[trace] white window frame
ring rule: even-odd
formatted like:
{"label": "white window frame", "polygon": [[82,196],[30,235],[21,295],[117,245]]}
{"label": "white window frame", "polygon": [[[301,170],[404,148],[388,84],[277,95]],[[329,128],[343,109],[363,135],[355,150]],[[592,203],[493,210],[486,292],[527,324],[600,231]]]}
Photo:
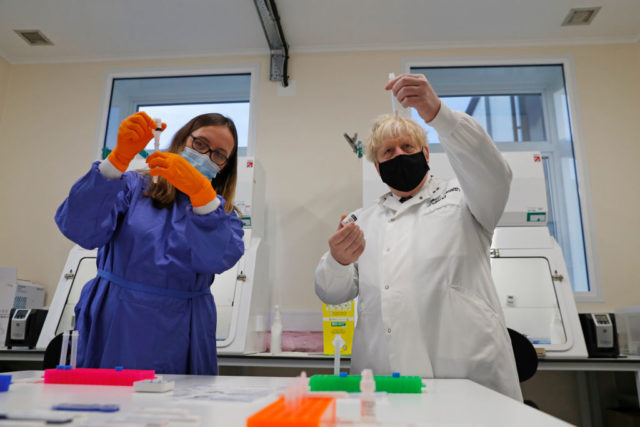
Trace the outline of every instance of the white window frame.
{"label": "white window frame", "polygon": [[255,136],[257,119],[258,91],[258,84],[260,73],[259,64],[254,63],[250,64],[226,65],[219,65],[203,67],[181,67],[159,68],[142,68],[115,70],[106,70],[103,79],[102,99],[97,130],[97,135],[94,153],[94,160],[101,160],[103,147],[107,130],[109,110],[114,80],[124,78],[169,77],[185,77],[208,75],[237,74],[250,74],[249,119],[249,126],[247,140],[247,151],[246,156],[254,158],[256,150],[256,140]]}
{"label": "white window frame", "polygon": [[[402,59],[401,68],[405,73],[409,73],[411,68],[422,67],[506,66],[560,64],[563,66],[568,103],[571,130],[573,139],[573,147],[583,227],[583,233],[590,287],[590,292],[573,292],[577,303],[595,303],[604,302],[603,296],[597,244],[595,237],[595,226],[593,212],[593,208],[581,120],[579,111],[577,91],[575,85],[575,74],[573,60],[570,55],[550,55],[546,56],[508,56],[474,57],[413,58]],[[543,102],[543,107],[546,113],[550,107]],[[550,124],[545,124],[548,133]]]}

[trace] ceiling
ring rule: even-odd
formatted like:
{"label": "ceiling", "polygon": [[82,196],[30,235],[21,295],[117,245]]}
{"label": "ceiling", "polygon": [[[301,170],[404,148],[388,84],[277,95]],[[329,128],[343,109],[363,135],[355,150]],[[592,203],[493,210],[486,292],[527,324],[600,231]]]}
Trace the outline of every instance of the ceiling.
{"label": "ceiling", "polygon": [[[276,0],[286,40],[292,53],[303,52],[523,45],[631,43],[640,41],[640,0],[355,0]],[[268,47],[253,0],[0,0],[0,55],[10,63],[27,63],[111,60],[257,54],[268,54]],[[591,25],[567,27],[561,25],[570,8],[602,6]],[[54,46],[30,46],[13,31],[38,29],[53,42]]]}

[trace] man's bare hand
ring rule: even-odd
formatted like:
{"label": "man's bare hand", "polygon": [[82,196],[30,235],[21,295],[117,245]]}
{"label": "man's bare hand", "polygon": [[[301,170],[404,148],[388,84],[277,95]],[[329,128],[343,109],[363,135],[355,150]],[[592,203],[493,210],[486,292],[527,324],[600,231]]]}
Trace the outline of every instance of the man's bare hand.
{"label": "man's bare hand", "polygon": [[349,265],[356,261],[365,249],[365,242],[364,235],[361,229],[357,226],[355,222],[352,222],[344,226],[340,223],[337,230],[329,239],[330,253],[337,262],[343,265]]}
{"label": "man's bare hand", "polygon": [[388,81],[385,87],[386,90],[391,90],[398,101],[404,108],[412,107],[416,109],[418,113],[422,118],[427,123],[433,120],[439,111],[441,103],[441,101],[426,78],[423,74],[402,74],[393,79]]}

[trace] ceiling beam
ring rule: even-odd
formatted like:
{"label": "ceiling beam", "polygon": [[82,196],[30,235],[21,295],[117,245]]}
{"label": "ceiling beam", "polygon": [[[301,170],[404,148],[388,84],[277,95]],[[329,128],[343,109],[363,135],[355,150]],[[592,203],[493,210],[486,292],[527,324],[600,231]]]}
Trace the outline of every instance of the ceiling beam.
{"label": "ceiling beam", "polygon": [[288,53],[288,46],[286,42],[275,3],[275,0],[254,0],[263,29],[269,46],[271,58],[270,63],[270,80],[275,81],[281,81],[284,87],[288,87],[288,78],[287,69],[289,56]]}

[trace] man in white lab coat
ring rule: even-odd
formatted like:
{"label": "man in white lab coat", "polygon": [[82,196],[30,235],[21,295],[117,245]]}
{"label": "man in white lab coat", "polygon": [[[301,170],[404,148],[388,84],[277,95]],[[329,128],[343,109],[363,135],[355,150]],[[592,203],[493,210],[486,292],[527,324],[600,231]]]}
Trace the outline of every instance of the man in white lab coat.
{"label": "man in white lab coat", "polygon": [[413,107],[425,121],[435,128],[457,178],[447,182],[430,173],[428,166],[429,155],[425,133],[417,123],[402,117],[384,116],[375,123],[366,148],[367,158],[374,163],[382,179],[391,189],[372,206],[355,212],[358,221],[340,227],[329,239],[329,250],[322,258],[315,272],[315,291],[323,302],[337,304],[358,297],[358,315],[351,360],[352,371],[357,374],[369,367],[379,376],[396,372],[428,378],[467,378],[520,401],[522,397],[510,340],[490,272],[489,251],[493,232],[507,202],[511,180],[511,170],[491,139],[476,120],[461,112],[454,112],[441,102],[424,76],[404,74],[388,82],[385,89],[391,90],[403,107]]}

